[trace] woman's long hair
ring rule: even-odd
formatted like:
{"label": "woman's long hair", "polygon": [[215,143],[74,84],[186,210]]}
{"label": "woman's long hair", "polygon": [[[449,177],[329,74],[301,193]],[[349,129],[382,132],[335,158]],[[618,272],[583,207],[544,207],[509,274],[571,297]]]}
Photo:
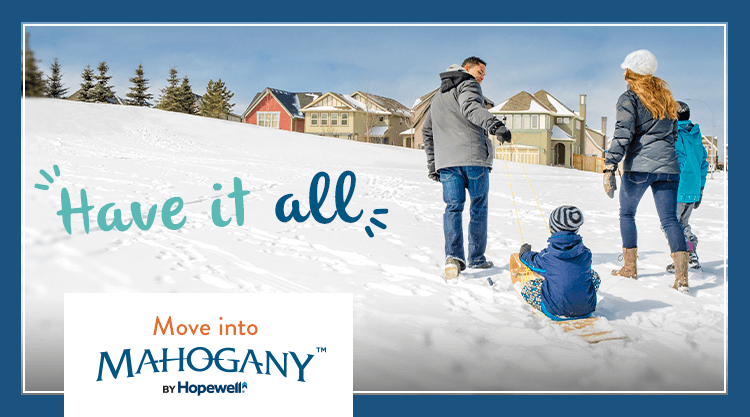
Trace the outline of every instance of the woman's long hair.
{"label": "woman's long hair", "polygon": [[641,75],[627,69],[625,77],[629,84],[629,88],[636,93],[646,107],[652,114],[655,119],[662,119],[665,117],[672,119],[677,119],[677,105],[674,99],[668,84],[660,78],[649,75]]}

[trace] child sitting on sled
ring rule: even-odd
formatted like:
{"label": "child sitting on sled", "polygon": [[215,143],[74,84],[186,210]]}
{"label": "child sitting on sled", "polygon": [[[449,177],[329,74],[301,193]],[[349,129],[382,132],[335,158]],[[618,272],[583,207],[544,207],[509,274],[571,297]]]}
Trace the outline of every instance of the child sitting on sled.
{"label": "child sitting on sled", "polygon": [[544,279],[530,279],[523,286],[522,295],[528,303],[551,318],[570,318],[587,317],[595,310],[597,300],[596,293],[601,282],[599,275],[592,268],[592,252],[583,244],[581,236],[577,233],[583,222],[583,213],[575,206],[560,206],[550,214],[549,227],[552,234],[548,239],[549,245],[539,253],[531,251],[531,245],[525,243],[520,247],[519,255],[521,262]]}

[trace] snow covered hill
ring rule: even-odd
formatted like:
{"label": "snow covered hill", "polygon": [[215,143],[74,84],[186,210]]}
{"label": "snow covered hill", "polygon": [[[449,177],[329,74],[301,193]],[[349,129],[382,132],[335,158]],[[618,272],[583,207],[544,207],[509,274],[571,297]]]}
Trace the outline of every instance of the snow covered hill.
{"label": "snow covered hill", "polygon": [[[650,193],[643,198],[637,217],[639,232],[639,281],[610,276],[621,250],[617,197],[611,201],[602,190],[600,174],[557,168],[496,161],[491,176],[488,256],[497,266],[489,270],[467,270],[456,287],[443,283],[442,195],[440,185],[427,179],[424,151],[321,137],[150,109],[45,99],[26,100],[22,191],[27,389],[62,390],[62,313],[64,292],[333,292],[354,294],[354,391],[723,391],[725,379],[727,305],[726,258],[727,220],[727,179],[720,173],[706,184],[704,202],[691,218],[704,271],[690,273],[690,296],[670,289],[674,278],[664,271],[671,258]],[[584,212],[583,241],[593,251],[593,267],[602,277],[597,313],[629,338],[591,345],[549,323],[537,320],[509,286],[508,258],[525,240],[536,250],[544,248],[548,234],[543,220],[556,206],[574,204]],[[311,179],[322,170],[331,176],[331,185],[321,213],[328,218],[335,213],[334,186],[345,170],[356,174],[356,187],[346,212],[363,216],[351,224],[338,217],[327,225],[313,221],[280,223],[275,214],[276,201],[291,193],[306,213]],[[132,202],[140,202],[144,213],[154,203],[160,210],[150,230],[104,231],[97,226],[96,213],[106,203],[116,203],[127,223]],[[89,235],[85,234],[81,215],[72,217],[72,234],[67,233],[59,216],[61,187],[68,188],[74,208],[80,205],[79,189],[85,189],[92,210]],[[177,230],[166,229],[160,215],[163,203],[176,195],[184,200],[185,225]],[[244,225],[237,225],[234,202],[227,197],[236,176],[250,193],[244,200]],[[222,219],[234,219],[227,227],[216,227],[210,218],[213,200],[221,199]],[[35,184],[48,184],[38,171],[44,170],[54,178],[47,191],[35,188]],[[371,223],[372,216],[388,226],[384,231]],[[520,232],[511,194],[519,211]],[[53,165],[59,166],[60,177],[53,177]],[[364,229],[368,225],[375,234],[371,239]],[[384,207],[388,214],[373,214]]]}

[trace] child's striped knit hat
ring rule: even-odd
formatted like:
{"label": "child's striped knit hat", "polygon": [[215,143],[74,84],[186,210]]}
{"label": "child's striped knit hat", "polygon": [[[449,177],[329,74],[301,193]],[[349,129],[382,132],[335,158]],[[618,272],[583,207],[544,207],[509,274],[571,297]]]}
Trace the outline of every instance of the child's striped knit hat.
{"label": "child's striped knit hat", "polygon": [[577,232],[583,223],[583,215],[580,209],[574,206],[562,206],[555,209],[551,214],[549,220],[549,226],[552,233],[563,231]]}

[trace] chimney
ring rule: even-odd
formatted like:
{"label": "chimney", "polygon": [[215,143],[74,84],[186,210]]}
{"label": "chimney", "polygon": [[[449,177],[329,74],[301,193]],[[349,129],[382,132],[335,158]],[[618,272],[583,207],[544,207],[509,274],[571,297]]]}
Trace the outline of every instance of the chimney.
{"label": "chimney", "polygon": [[586,95],[581,93],[580,98],[580,102],[579,115],[583,120],[585,125],[586,117]]}

